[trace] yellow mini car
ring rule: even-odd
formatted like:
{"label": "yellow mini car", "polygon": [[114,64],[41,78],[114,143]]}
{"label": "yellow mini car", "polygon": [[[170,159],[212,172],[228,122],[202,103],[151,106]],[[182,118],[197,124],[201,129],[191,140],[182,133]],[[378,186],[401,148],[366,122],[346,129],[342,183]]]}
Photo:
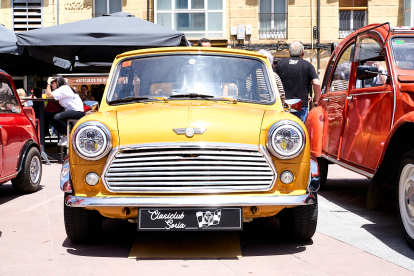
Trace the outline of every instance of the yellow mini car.
{"label": "yellow mini car", "polygon": [[297,239],[310,239],[315,232],[317,221],[317,201],[316,192],[319,188],[318,167],[310,155],[309,139],[305,126],[297,117],[285,111],[279,96],[271,67],[266,57],[254,52],[224,49],[192,47],[176,47],[133,51],[118,55],[113,64],[99,112],[93,113],[79,120],[71,134],[69,156],[63,163],[61,175],[61,188],[65,193],[64,218],[67,236],[74,242],[87,242],[98,237],[104,217],[128,220],[137,224],[137,231],[191,231],[242,230],[244,223],[256,218],[278,215],[283,230],[290,236]]}

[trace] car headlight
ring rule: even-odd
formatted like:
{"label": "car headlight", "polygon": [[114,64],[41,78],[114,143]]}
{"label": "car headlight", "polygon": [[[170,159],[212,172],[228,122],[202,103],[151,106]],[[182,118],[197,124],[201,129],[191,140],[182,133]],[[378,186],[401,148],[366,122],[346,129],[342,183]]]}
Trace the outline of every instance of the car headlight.
{"label": "car headlight", "polygon": [[278,158],[283,159],[291,159],[297,157],[302,151],[304,147],[306,142],[305,133],[301,126],[293,121],[287,120],[283,120],[274,124],[269,130],[267,138],[267,147],[272,154]]}
{"label": "car headlight", "polygon": [[112,147],[111,139],[111,135],[109,129],[103,124],[99,122],[93,121],[89,121],[81,124],[74,130],[72,138],[72,145],[76,153],[82,158],[86,160],[98,160],[102,158],[108,154]]}

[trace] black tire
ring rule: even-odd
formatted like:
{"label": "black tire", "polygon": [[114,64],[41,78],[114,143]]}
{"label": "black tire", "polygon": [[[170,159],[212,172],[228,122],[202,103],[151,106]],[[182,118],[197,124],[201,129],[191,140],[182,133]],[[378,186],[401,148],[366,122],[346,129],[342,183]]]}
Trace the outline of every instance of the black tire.
{"label": "black tire", "polygon": [[[409,181],[406,176],[414,176],[414,152],[412,151],[404,156],[399,169],[398,178],[398,182],[396,183],[397,191],[397,203],[398,215],[404,238],[410,247],[414,250],[414,228],[411,223],[414,221],[414,203],[410,203],[410,198],[406,198],[406,189]],[[414,188],[412,183],[411,185],[411,189]],[[411,200],[413,200],[413,196],[411,196]]]}
{"label": "black tire", "polygon": [[315,194],[315,203],[311,205],[298,206],[293,208],[286,208],[281,211],[281,215],[279,217],[280,224],[283,231],[286,235],[292,239],[297,240],[306,241],[311,239],[315,233],[317,224],[318,208],[317,195]]}
{"label": "black tire", "polygon": [[[98,239],[100,235],[102,228],[103,217],[98,211],[94,210],[87,210],[80,207],[68,207],[64,202],[64,221],[66,233],[68,237],[72,242],[77,243],[89,243],[94,241]],[[64,195],[67,196],[67,194]]]}
{"label": "black tire", "polygon": [[16,178],[12,179],[12,185],[15,190],[22,193],[32,193],[38,190],[41,181],[42,171],[42,166],[40,152],[36,147],[32,147],[27,154],[23,162],[22,167]]}
{"label": "black tire", "polygon": [[321,191],[324,187],[326,183],[328,172],[328,164],[329,164],[328,160],[327,160],[323,158],[317,158],[318,165],[319,169],[320,185],[320,189]]}

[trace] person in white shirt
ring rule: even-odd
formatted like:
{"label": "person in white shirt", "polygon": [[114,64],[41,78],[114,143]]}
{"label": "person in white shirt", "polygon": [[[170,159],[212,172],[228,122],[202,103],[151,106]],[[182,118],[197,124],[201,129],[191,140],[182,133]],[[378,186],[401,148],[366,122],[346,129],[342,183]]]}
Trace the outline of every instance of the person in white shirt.
{"label": "person in white shirt", "polygon": [[59,104],[66,109],[62,112],[55,114],[50,124],[61,134],[61,139],[58,145],[61,146],[67,146],[67,139],[66,135],[67,127],[67,119],[80,119],[85,115],[84,110],[83,103],[79,96],[65,81],[60,75],[56,77],[49,77],[47,82],[47,86],[46,93],[47,98],[53,98],[59,101]]}

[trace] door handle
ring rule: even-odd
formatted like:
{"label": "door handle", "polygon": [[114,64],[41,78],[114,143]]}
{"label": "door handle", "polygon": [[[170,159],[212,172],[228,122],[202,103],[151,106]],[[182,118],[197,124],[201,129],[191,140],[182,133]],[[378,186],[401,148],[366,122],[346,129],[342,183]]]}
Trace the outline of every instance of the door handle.
{"label": "door handle", "polygon": [[352,101],[353,97],[352,94],[351,96],[347,96],[346,98],[348,101]]}
{"label": "door handle", "polygon": [[324,101],[329,102],[329,98],[323,98],[325,99],[321,99]]}

